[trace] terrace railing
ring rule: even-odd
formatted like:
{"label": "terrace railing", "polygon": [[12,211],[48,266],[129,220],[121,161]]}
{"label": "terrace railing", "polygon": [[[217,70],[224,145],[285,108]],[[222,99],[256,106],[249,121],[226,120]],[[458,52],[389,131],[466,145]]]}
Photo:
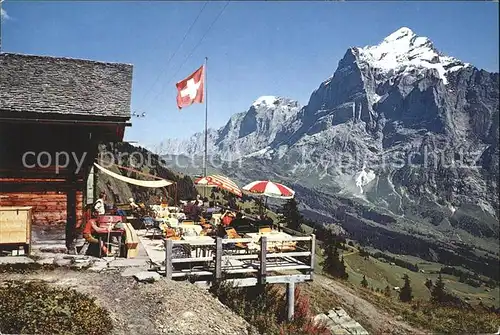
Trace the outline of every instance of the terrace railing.
{"label": "terrace railing", "polygon": [[[313,280],[315,257],[314,253],[316,240],[315,235],[305,236],[276,237],[263,235],[257,242],[251,238],[224,239],[218,238],[208,242],[203,241],[165,240],[165,275],[167,279],[186,277],[197,277],[199,282],[203,282],[208,285],[215,281],[231,282],[235,286],[251,286],[259,284],[300,282]],[[188,253],[181,256],[173,250],[182,245]],[[253,245],[253,248],[237,248],[243,244]],[[190,269],[179,269],[178,265],[189,265]],[[281,248],[278,246],[289,246],[293,242],[294,248]],[[189,251],[196,250],[195,257]]]}

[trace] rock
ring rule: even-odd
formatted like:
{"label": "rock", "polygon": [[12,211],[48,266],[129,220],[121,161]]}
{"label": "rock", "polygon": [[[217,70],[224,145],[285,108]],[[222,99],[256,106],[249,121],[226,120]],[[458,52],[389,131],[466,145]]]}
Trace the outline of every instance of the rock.
{"label": "rock", "polygon": [[53,264],[60,267],[68,267],[72,265],[73,263],[73,262],[72,258],[68,258],[62,255],[60,256],[56,256],[54,259]]}
{"label": "rock", "polygon": [[108,269],[108,265],[107,262],[103,261],[98,261],[100,262],[94,262],[92,266],[88,268],[88,271],[99,272],[103,271]]}
{"label": "rock", "polygon": [[133,275],[133,276],[137,281],[142,282],[146,282],[151,283],[157,281],[161,279],[161,275],[157,272],[149,271],[142,271],[140,272]]}
{"label": "rock", "polygon": [[0,264],[28,264],[36,262],[32,259],[28,257],[22,256],[3,256],[5,257],[0,257]]}
{"label": "rock", "polygon": [[182,314],[182,318],[189,319],[197,316],[196,315],[196,314],[192,312],[188,311],[187,311]]}
{"label": "rock", "polygon": [[54,264],[54,259],[55,261],[54,257],[50,257],[48,258],[42,258],[36,261],[38,264],[47,265]]}
{"label": "rock", "polygon": [[359,325],[355,326],[349,328],[349,332],[354,335],[369,335],[369,334],[362,326],[358,324]]}
{"label": "rock", "polygon": [[348,316],[348,314],[341,308],[337,310],[336,311],[337,315],[340,317]]}
{"label": "rock", "polygon": [[88,259],[87,261],[81,261],[72,263],[70,267],[73,269],[78,270],[86,269],[87,268],[91,267],[91,263]]}
{"label": "rock", "polygon": [[329,330],[334,334],[367,335],[368,333],[359,323],[354,320],[341,308],[337,307],[329,311],[328,315],[322,314],[315,316],[314,321],[324,323]]}
{"label": "rock", "polygon": [[118,259],[113,259],[108,263],[110,263],[110,267],[145,267],[147,264],[147,259],[134,258],[130,259],[120,258],[116,258]]}
{"label": "rock", "polygon": [[129,277],[133,276],[138,273],[146,271],[146,269],[142,267],[127,267],[129,268],[125,268],[121,273],[121,276],[124,277]]}

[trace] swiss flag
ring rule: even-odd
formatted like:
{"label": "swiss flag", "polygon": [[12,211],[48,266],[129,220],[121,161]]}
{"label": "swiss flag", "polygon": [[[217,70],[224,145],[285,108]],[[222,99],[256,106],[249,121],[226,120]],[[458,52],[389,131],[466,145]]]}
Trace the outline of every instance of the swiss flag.
{"label": "swiss flag", "polygon": [[177,105],[179,109],[189,106],[194,103],[202,103],[204,100],[204,64],[199,69],[186,78],[176,83],[177,91],[178,89],[177,98]]}

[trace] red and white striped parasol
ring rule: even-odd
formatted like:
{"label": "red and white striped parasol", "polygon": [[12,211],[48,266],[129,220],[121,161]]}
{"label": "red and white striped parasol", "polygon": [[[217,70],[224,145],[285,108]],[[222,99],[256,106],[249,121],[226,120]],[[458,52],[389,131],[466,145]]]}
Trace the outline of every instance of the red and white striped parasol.
{"label": "red and white striped parasol", "polygon": [[269,181],[255,181],[250,183],[243,187],[243,190],[249,193],[256,195],[262,195],[268,197],[284,199],[290,199],[294,197],[295,193],[292,189],[282,184]]}
{"label": "red and white striped parasol", "polygon": [[211,176],[201,177],[196,179],[194,183],[199,186],[212,187],[217,187],[223,189],[232,193],[240,197],[242,196],[242,192],[235,182],[227,177],[220,175],[209,175]]}

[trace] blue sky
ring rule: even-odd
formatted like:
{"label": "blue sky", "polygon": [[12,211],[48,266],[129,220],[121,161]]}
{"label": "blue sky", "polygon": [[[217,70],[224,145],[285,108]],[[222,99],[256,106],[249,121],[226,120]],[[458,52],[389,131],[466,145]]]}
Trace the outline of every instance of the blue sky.
{"label": "blue sky", "polygon": [[236,2],[231,2],[190,58],[186,59],[226,3],[221,1],[208,3],[183,45],[171,62],[166,62],[178,47],[186,31],[205,2],[44,2],[5,0],[2,5],[9,18],[2,23],[2,51],[131,63],[134,67],[132,109],[147,113],[147,117],[133,120],[133,127],[126,130],[126,139],[147,144],[158,142],[165,138],[184,138],[204,128],[204,105],[194,105],[179,112],[176,107],[175,94],[175,82],[188,75],[202,64],[205,56],[209,58],[207,71],[208,81],[209,127],[222,127],[232,114],[247,110],[253,101],[261,95],[286,96],[306,104],[312,91],[325,79],[331,75],[348,47],[376,44],[392,32],[403,26],[411,28],[416,34],[429,37],[441,52],[490,71],[498,71],[498,2]]}

